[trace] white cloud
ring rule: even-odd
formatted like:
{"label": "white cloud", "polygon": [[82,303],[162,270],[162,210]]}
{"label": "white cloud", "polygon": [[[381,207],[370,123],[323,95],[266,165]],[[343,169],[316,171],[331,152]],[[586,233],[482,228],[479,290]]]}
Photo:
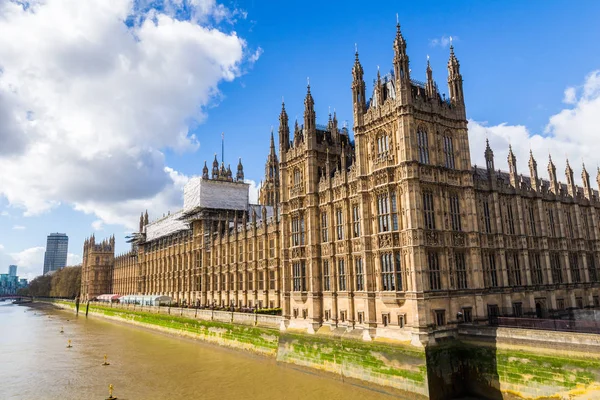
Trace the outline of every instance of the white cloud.
{"label": "white cloud", "polygon": [[92,228],[96,231],[98,231],[103,230],[104,226],[104,222],[101,220],[94,220],[96,221],[92,222]]}
{"label": "white cloud", "polygon": [[250,185],[249,188],[249,202],[252,204],[258,204],[259,191],[261,186],[260,182],[258,184],[253,180],[245,180],[244,182]]}
{"label": "white cloud", "polygon": [[595,180],[597,164],[600,160],[600,143],[597,139],[598,131],[600,124],[600,69],[589,74],[585,79],[580,96],[573,99],[572,107],[564,109],[558,113],[550,117],[547,125],[542,133],[532,133],[525,126],[502,124],[492,126],[474,121],[469,121],[469,135],[471,150],[472,163],[482,166],[486,165],[484,157],[486,134],[489,138],[490,144],[494,152],[496,169],[507,170],[508,145],[511,144],[518,161],[518,172],[529,176],[528,162],[530,148],[533,153],[538,165],[538,174],[542,177],[547,178],[548,155],[552,154],[552,159],[557,169],[557,176],[564,182],[567,157],[574,172],[575,180],[581,185],[582,162],[587,161],[586,168],[591,177],[591,186],[597,187]]}
{"label": "white cloud", "polygon": [[71,253],[68,253],[67,258],[67,266],[73,266],[81,264],[82,260],[82,258],[80,255]]}
{"label": "white cloud", "polygon": [[30,280],[43,273],[43,263],[45,248],[43,247],[32,247],[16,253],[11,253],[8,255],[12,258],[12,262],[18,266],[18,275],[22,278],[26,278]]}
{"label": "white cloud", "polygon": [[436,47],[438,46],[444,48],[450,45],[452,43],[450,42],[455,42],[459,41],[459,37],[457,36],[448,36],[444,35],[439,38],[430,39],[428,44],[432,47]]}
{"label": "white cloud", "polygon": [[15,225],[11,228],[14,230],[25,230],[26,228],[25,226],[19,225]]}
{"label": "white cloud", "polygon": [[573,87],[568,87],[566,90],[565,88],[563,102],[567,104],[574,104],[576,101],[576,89]]}
{"label": "white cloud", "polygon": [[[0,143],[0,197],[5,196],[10,206],[20,207],[27,216],[39,214],[64,203],[96,216],[105,224],[123,224],[131,228],[136,227],[140,211],[146,208],[158,211],[180,207],[180,182],[185,178],[166,166],[162,150],[168,148],[180,152],[197,150],[199,138],[189,134],[189,125],[203,122],[206,108],[218,98],[218,83],[235,79],[242,73],[244,64],[256,61],[261,53],[247,54],[245,41],[236,34],[219,28],[219,21],[234,23],[237,17],[245,17],[241,10],[230,10],[212,0],[163,0],[164,9],[157,2],[122,0],[55,0],[37,1],[0,2]],[[183,8],[191,14],[188,21],[179,17]],[[128,27],[124,21],[134,21]]]}
{"label": "white cloud", "polygon": [[4,245],[0,244],[0,250],[3,250],[4,249]]}
{"label": "white cloud", "polygon": [[255,63],[260,57],[263,54],[264,50],[260,47],[258,47],[256,51],[249,57],[249,62],[251,63]]}

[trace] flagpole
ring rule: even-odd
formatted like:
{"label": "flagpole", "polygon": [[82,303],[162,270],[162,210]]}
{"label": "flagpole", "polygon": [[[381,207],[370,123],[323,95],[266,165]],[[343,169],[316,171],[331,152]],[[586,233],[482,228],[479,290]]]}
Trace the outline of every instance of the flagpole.
{"label": "flagpole", "polygon": [[224,132],[222,132],[222,163],[224,163]]}

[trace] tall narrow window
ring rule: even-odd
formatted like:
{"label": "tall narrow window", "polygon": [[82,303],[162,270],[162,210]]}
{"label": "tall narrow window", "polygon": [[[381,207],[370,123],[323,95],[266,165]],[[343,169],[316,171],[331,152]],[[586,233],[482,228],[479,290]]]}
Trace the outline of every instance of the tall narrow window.
{"label": "tall narrow window", "polygon": [[589,226],[588,217],[588,210],[584,208],[579,208],[581,209],[581,213],[583,226],[583,230],[584,238],[589,240],[590,238]]}
{"label": "tall narrow window", "polygon": [[515,228],[513,210],[511,202],[507,202],[507,226],[508,234],[513,235],[515,234]]}
{"label": "tall narrow window", "polygon": [[425,191],[423,194],[423,203],[424,217],[425,229],[435,229],[435,218],[434,213],[433,194],[429,191]]}
{"label": "tall narrow window", "polygon": [[520,286],[522,285],[520,268],[518,255],[517,253],[507,252],[506,255],[506,263],[507,263],[509,286]]}
{"label": "tall narrow window", "polygon": [[305,228],[304,221],[304,217],[296,217],[292,219],[292,246],[300,246],[305,244],[305,234],[304,230]]}
{"label": "tall narrow window", "polygon": [[327,213],[324,211],[322,212],[321,213],[321,232],[322,242],[327,242],[329,241],[328,234],[328,217]]}
{"label": "tall narrow window", "polygon": [[594,254],[590,253],[587,257],[588,265],[588,269],[590,282],[597,282],[598,280],[598,273],[596,267],[595,257]]}
{"label": "tall narrow window", "polygon": [[388,203],[388,196],[386,192],[385,194],[381,194],[377,196],[377,204],[378,220],[378,224],[379,232],[386,232],[390,230],[390,223]]}
{"label": "tall narrow window", "polygon": [[306,291],[306,270],[305,261],[293,262],[293,291]]}
{"label": "tall narrow window", "polygon": [[336,209],[336,226],[337,240],[341,240],[344,238],[343,221],[343,214],[342,209],[341,207]]}
{"label": "tall narrow window", "polygon": [[563,279],[562,268],[560,260],[560,256],[559,253],[550,253],[551,270],[553,282],[553,283],[558,284],[563,283]]}
{"label": "tall narrow window", "polygon": [[571,278],[573,283],[577,283],[581,282],[581,277],[578,260],[578,257],[576,253],[569,253],[569,261],[571,272]]}
{"label": "tall narrow window", "polygon": [[381,255],[380,259],[381,261],[381,275],[382,291],[398,291],[402,290],[401,274],[400,273],[401,270],[399,254],[386,253]]}
{"label": "tall narrow window", "polygon": [[270,239],[269,242],[269,254],[270,258],[274,258],[275,256],[275,241],[274,239]]}
{"label": "tall narrow window", "polygon": [[484,224],[485,232],[486,233],[490,234],[492,232],[491,227],[491,221],[489,204],[488,200],[483,200],[483,204]]}
{"label": "tall narrow window", "polygon": [[346,276],[345,261],[344,259],[340,259],[339,261],[338,259],[338,291],[345,291],[347,290],[346,283]]}
{"label": "tall narrow window", "polygon": [[396,195],[395,191],[392,191],[390,197],[391,218],[392,220],[392,230],[397,231],[398,229],[398,225],[397,206]]}
{"label": "tall narrow window", "polygon": [[264,290],[264,271],[259,271],[258,274],[258,290]]}
{"label": "tall narrow window", "polygon": [[569,238],[574,238],[574,234],[572,221],[570,209],[569,211],[568,209],[564,211],[564,213],[566,218],[567,234]]}
{"label": "tall narrow window", "polygon": [[484,252],[482,256],[483,257],[484,273],[484,283],[485,287],[498,287],[498,277],[496,265],[496,257],[495,253],[491,252]]}
{"label": "tall narrow window", "polygon": [[427,253],[427,258],[429,274],[430,290],[440,290],[442,286],[441,285],[441,276],[438,255],[436,252],[431,251]]}
{"label": "tall narrow window", "polygon": [[451,222],[451,227],[453,231],[461,231],[461,222],[460,207],[460,203],[459,198],[457,194],[452,194],[449,199],[449,203]]}
{"label": "tall narrow window", "polygon": [[428,138],[427,133],[424,129],[420,127],[417,132],[417,138],[419,154],[419,162],[423,164],[429,164],[429,159]]}
{"label": "tall narrow window", "polygon": [[552,209],[548,208],[547,210],[548,224],[548,228],[549,236],[554,237],[556,237],[555,225],[554,218],[554,214]]}
{"label": "tall narrow window", "polygon": [[352,208],[352,216],[353,236],[355,238],[360,237],[360,210],[358,205],[353,205]]}
{"label": "tall narrow window", "polygon": [[457,285],[457,289],[468,289],[467,275],[465,257],[465,253],[459,252],[455,254],[456,277]]}
{"label": "tall narrow window", "polygon": [[531,204],[528,210],[529,218],[529,222],[530,232],[532,236],[535,236],[536,234],[535,212],[535,208],[534,204]]}
{"label": "tall narrow window", "polygon": [[532,253],[530,257],[531,271],[532,285],[540,285],[544,283],[543,274],[541,266],[540,254],[536,253]]}
{"label": "tall narrow window", "polygon": [[323,290],[326,291],[330,291],[330,272],[329,261],[327,260],[323,260]]}
{"label": "tall narrow window", "polygon": [[445,164],[446,168],[454,169],[455,168],[454,157],[454,153],[452,137],[448,136],[444,136],[443,139],[444,143],[444,148]]}
{"label": "tall narrow window", "polygon": [[276,271],[273,270],[269,271],[269,288],[270,290],[274,290],[276,285],[275,272]]}
{"label": "tall narrow window", "polygon": [[362,258],[358,257],[359,258],[355,258],[355,265],[356,287],[356,291],[364,291],[364,271],[362,262]]}

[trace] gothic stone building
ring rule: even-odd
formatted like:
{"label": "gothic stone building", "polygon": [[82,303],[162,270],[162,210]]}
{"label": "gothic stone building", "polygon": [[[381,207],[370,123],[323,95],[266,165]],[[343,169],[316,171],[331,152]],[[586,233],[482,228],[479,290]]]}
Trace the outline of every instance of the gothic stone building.
{"label": "gothic stone building", "polygon": [[[211,178],[205,163],[202,177],[194,178],[185,187],[183,210],[150,223],[143,214],[130,252],[112,259],[112,243],[98,247],[92,238],[85,248],[82,295],[89,298],[102,293],[167,295],[189,304],[247,307],[282,307],[285,328],[300,328],[312,332],[323,327],[354,329],[366,339],[377,336],[423,343],[448,331],[458,322],[481,323],[504,308],[518,315],[529,309],[542,317],[550,310],[599,305],[600,199],[584,166],[582,174],[583,188],[575,186],[573,169],[566,163],[567,184],[559,183],[552,159],[548,165],[549,181],[539,178],[535,158],[529,157],[529,178],[518,173],[516,159],[511,149],[508,159],[508,173],[495,169],[493,152],[487,145],[485,168],[472,167],[460,65],[451,46],[448,67],[449,97],[440,95],[428,64],[425,83],[412,79],[405,41],[398,25],[393,47],[393,71],[382,77],[378,72],[371,98],[367,99],[362,67],[356,53],[351,84],[354,124],[354,142],[331,114],[326,125],[317,125],[310,85],[307,90],[303,124],[295,123],[292,136],[284,104],[279,119],[279,159],[276,153],[273,134],[258,205],[250,205],[241,160],[235,177],[214,159]],[[105,265],[113,262],[109,273]]]}

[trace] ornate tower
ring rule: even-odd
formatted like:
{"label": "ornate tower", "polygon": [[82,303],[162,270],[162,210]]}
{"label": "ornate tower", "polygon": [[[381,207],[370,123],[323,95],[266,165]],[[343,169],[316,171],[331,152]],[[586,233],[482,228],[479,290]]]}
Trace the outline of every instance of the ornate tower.
{"label": "ornate tower", "polygon": [[236,181],[241,182],[245,181],[244,180],[244,174],[242,162],[241,158],[239,158],[238,167],[237,165]]}
{"label": "ornate tower", "polygon": [[412,94],[411,93],[410,71],[409,66],[409,58],[406,52],[406,42],[402,35],[399,22],[397,24],[396,36],[393,44],[394,56],[393,60],[395,81],[396,85],[397,101],[401,104],[406,104],[410,103]]}
{"label": "ornate tower", "polygon": [[585,163],[582,166],[582,173],[581,175],[583,183],[583,187],[584,197],[589,200],[592,200],[593,191],[590,185],[590,177],[585,167]]}
{"label": "ornate tower", "polygon": [[106,239],[99,243],[96,243],[94,234],[84,242],[82,268],[81,291],[81,297],[82,301],[90,300],[102,294],[110,294],[112,290],[112,282],[114,267],[114,262],[115,240],[114,235],[108,239]]}
{"label": "ornate tower", "polygon": [[276,152],[275,147],[273,130],[271,130],[270,145],[270,151],[265,166],[265,177],[264,182],[260,189],[259,198],[259,204],[271,206],[275,206],[280,202],[279,193],[280,189],[279,180],[279,163]]}

